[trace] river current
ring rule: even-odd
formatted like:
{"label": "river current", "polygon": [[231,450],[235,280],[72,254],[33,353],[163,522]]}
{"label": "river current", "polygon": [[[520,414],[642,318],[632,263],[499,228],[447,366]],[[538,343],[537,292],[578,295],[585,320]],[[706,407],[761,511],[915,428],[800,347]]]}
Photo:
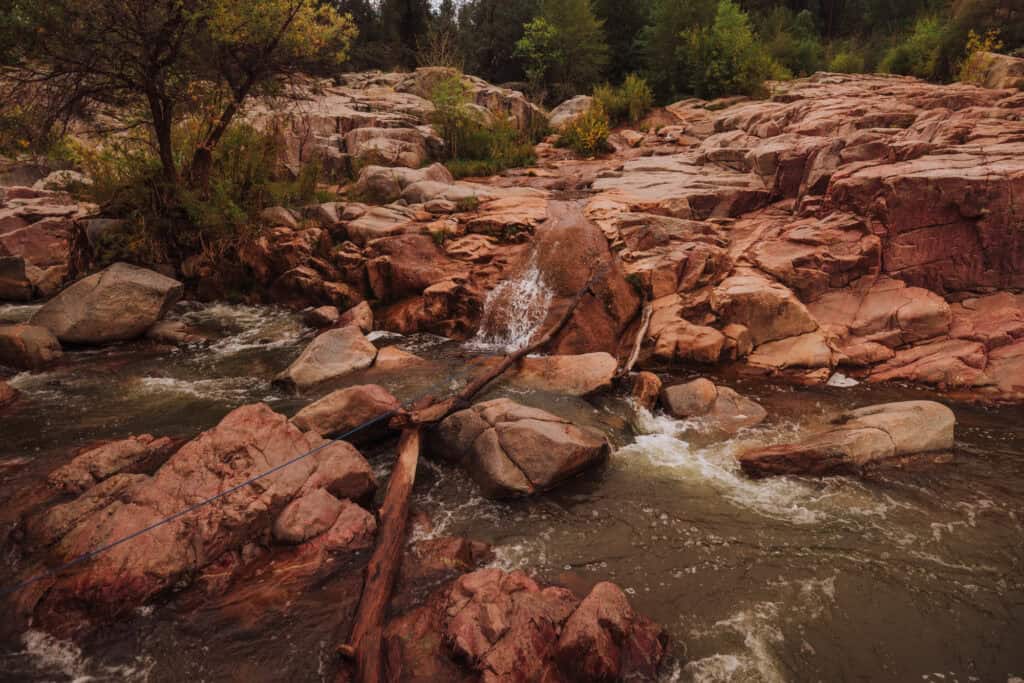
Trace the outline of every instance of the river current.
{"label": "river current", "polygon": [[[782,442],[843,408],[935,395],[898,385],[796,388],[715,378],[760,401],[771,416],[766,423],[722,442],[705,431],[700,424],[636,410],[624,399],[609,397],[590,402],[498,386],[488,396],[506,395],[605,432],[616,447],[608,465],[537,499],[497,503],[482,499],[466,476],[443,463],[425,461],[417,482],[413,505],[433,520],[425,535],[463,535],[495,544],[497,566],[523,569],[541,580],[584,592],[597,581],[612,580],[625,589],[635,607],[667,628],[672,642],[663,677],[666,681],[990,681],[1018,683],[1024,675],[1024,408],[950,404],[958,418],[956,453],[951,463],[877,471],[868,478],[748,480],[739,470],[734,455],[748,446]],[[311,333],[295,314],[277,309],[222,305],[179,306],[175,312],[212,339],[211,343],[175,349],[142,344],[71,353],[53,370],[7,378],[26,397],[20,407],[0,418],[0,524],[12,525],[16,497],[66,460],[79,444],[143,433],[191,438],[240,405],[260,401],[287,415],[333,387],[299,399],[271,388],[270,380],[300,352]],[[33,629],[0,643],[0,679],[37,681],[328,680],[332,642],[332,591],[342,590],[329,581],[302,595],[273,619],[251,622],[222,611],[186,609],[173,601],[139,610],[133,618],[79,642],[63,641]],[[439,364],[429,371],[376,376],[372,370],[347,378],[344,384],[381,383],[405,401],[458,387],[473,369],[467,362],[481,350],[438,338],[377,336],[378,345],[396,344]],[[12,554],[0,560],[0,584],[8,585],[19,568]],[[383,478],[394,453],[384,448],[367,453]],[[24,320],[32,307],[0,307],[0,321]],[[688,379],[683,374],[662,376],[668,383]]]}

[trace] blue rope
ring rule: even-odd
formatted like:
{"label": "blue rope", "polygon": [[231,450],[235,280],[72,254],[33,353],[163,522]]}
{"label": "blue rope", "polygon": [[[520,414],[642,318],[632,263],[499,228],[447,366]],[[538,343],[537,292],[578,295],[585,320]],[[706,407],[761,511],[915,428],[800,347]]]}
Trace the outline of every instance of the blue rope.
{"label": "blue rope", "polygon": [[88,561],[108,551],[165,525],[208,505],[317,453],[330,446],[395,415],[398,411],[390,411],[360,425],[340,436],[336,437],[309,451],[211,497],[194,504],[151,525],[101,547],[83,554],[56,568],[34,576],[12,587],[0,591],[0,598],[4,598],[46,578],[55,577],[73,567]]}

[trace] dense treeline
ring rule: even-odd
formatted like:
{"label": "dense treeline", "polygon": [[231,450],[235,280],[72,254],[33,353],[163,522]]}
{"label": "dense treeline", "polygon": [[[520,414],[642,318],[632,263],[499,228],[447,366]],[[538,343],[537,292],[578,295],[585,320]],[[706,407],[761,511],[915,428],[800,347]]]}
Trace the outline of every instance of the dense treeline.
{"label": "dense treeline", "polygon": [[1010,53],[1024,48],[1024,4],[1019,0],[739,0],[735,3],[708,0],[445,0],[439,4],[424,0],[330,0],[340,11],[352,13],[361,32],[348,67],[357,69],[405,67],[439,63],[459,66],[492,82],[522,82],[550,100],[585,91],[604,80],[619,83],[630,73],[641,73],[653,86],[659,101],[690,94],[712,95],[746,90],[757,78],[799,76],[820,70],[899,73],[939,81],[955,80],[973,33],[973,47],[986,46]]}

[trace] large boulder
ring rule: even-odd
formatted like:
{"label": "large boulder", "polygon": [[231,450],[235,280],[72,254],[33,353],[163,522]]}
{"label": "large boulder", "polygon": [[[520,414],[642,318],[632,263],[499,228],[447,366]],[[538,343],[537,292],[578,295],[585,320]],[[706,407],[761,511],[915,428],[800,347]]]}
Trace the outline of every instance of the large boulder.
{"label": "large boulder", "polygon": [[65,620],[70,609],[112,616],[128,611],[171,587],[189,582],[200,570],[251,543],[265,542],[274,524],[292,501],[317,489],[358,499],[370,493],[374,487],[369,465],[362,457],[354,458],[350,444],[327,442],[315,434],[302,432],[264,404],[236,408],[215,427],[183,446],[154,475],[118,474],[93,487],[75,501],[55,506],[28,521],[28,541],[49,548],[58,561],[65,561],[156,524],[174,513],[224,492],[285,463],[292,463],[218,500],[136,538],[133,543],[114,546],[72,574],[55,578],[35,612],[44,622]]}
{"label": "large boulder", "polygon": [[711,307],[725,322],[743,325],[748,328],[755,346],[768,342],[787,338],[815,331],[818,325],[805,306],[787,287],[753,272],[739,272],[725,280],[712,292]]}
{"label": "large boulder", "polygon": [[593,104],[593,97],[586,95],[579,95],[563,102],[553,109],[549,114],[549,125],[553,130],[558,131],[588,111]]}
{"label": "large boulder", "polygon": [[429,155],[426,135],[417,128],[385,128],[365,127],[352,130],[345,137],[345,147],[359,168],[370,165],[392,167],[420,168],[428,159]]}
{"label": "large boulder", "polygon": [[974,77],[970,80],[975,84],[994,89],[1024,89],[1024,58],[983,51],[976,51],[969,57],[968,62],[965,66],[965,71]]}
{"label": "large boulder", "polygon": [[717,386],[709,380],[702,378],[683,384],[662,388],[661,399],[665,410],[674,417],[684,419],[693,418],[698,419],[710,430],[732,434],[743,428],[752,427],[762,422],[767,416],[766,411],[757,403],[739,394],[730,388]]}
{"label": "large boulder", "polygon": [[[578,207],[568,203],[553,202],[548,206],[549,219],[537,229],[535,241],[536,266],[539,270],[544,285],[551,290],[552,297],[543,329],[548,329],[561,318],[575,297],[585,289],[574,314],[546,349],[549,353],[567,355],[603,352],[618,355],[625,331],[640,310],[640,298],[636,290],[627,280],[619,258],[612,252],[600,228],[584,216]],[[521,267],[525,272],[531,263],[528,257]]]}
{"label": "large boulder", "polygon": [[370,201],[384,203],[399,200],[407,186],[424,181],[430,181],[450,185],[454,182],[454,178],[444,165],[436,163],[427,167],[418,169],[372,165],[361,168],[354,192]]}
{"label": "large boulder", "polygon": [[183,284],[153,271],[121,263],[117,263],[70,286],[49,302],[32,317],[32,324],[48,328],[61,342],[79,344],[98,344],[139,338],[154,324],[182,297]]}
{"label": "large boulder", "polygon": [[44,368],[60,358],[63,354],[60,343],[47,328],[34,325],[17,324],[15,325],[0,325],[0,364],[20,369],[33,370]]}
{"label": "large boulder", "polygon": [[316,337],[290,366],[275,378],[275,384],[301,390],[368,368],[372,365],[377,354],[377,349],[362,333],[357,326],[352,325],[328,331]]}
{"label": "large boulder", "polygon": [[436,592],[414,610],[389,622],[385,634],[388,671],[416,674],[423,680],[469,681],[577,681],[581,683],[627,680],[655,680],[665,649],[665,631],[632,609],[621,589],[609,583],[600,583],[581,601],[565,588],[541,586],[521,572],[508,573],[489,567],[465,575]]}
{"label": "large boulder", "polygon": [[954,445],[955,415],[948,407],[932,401],[910,401],[865,407],[844,413],[833,419],[830,427],[797,443],[752,450],[740,455],[740,463],[745,473],[756,477],[781,474],[825,475],[859,473],[867,466],[918,454],[950,452]]}
{"label": "large boulder", "polygon": [[345,433],[374,419],[401,409],[401,404],[389,391],[377,385],[359,385],[338,390],[329,394],[300,410],[292,419],[292,423],[305,431],[312,431],[324,436],[331,436]]}
{"label": "large boulder", "polygon": [[550,489],[586,469],[603,462],[611,449],[606,439],[583,430],[556,416],[541,410],[527,407],[507,399],[498,399],[478,404],[471,408],[454,414],[441,423],[435,435],[432,450],[438,455],[461,465],[467,469],[486,494],[492,497],[527,495]]}

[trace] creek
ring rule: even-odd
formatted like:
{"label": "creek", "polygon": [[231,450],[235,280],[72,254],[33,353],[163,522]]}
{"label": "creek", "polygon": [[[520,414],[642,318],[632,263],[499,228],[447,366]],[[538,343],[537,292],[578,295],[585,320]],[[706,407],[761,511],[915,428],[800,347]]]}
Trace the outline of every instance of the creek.
{"label": "creek", "polygon": [[[715,378],[760,401],[770,415],[766,424],[717,441],[696,421],[680,421],[636,410],[616,396],[587,401],[498,386],[482,398],[506,395],[606,433],[616,447],[608,465],[535,500],[485,501],[464,473],[427,459],[421,469],[412,504],[433,520],[418,536],[463,535],[495,544],[496,563],[581,592],[606,579],[626,590],[635,607],[668,629],[672,643],[663,678],[668,681],[1012,681],[1024,674],[1024,406],[985,408],[952,403],[959,423],[953,463],[878,471],[865,479],[745,478],[734,456],[748,446],[783,442],[841,409],[935,395],[899,386],[796,388]],[[294,314],[278,309],[217,304],[179,306],[174,312],[213,340],[208,344],[172,349],[142,343],[71,352],[55,369],[8,379],[25,396],[20,406],[0,419],[0,523],[9,530],[18,493],[36,485],[83,443],[144,433],[191,438],[240,405],[260,401],[287,415],[334,386],[300,399],[272,388],[269,381],[300,352],[311,333]],[[0,645],[0,679],[30,681],[329,680],[338,597],[350,588],[331,578],[283,605],[253,603],[197,607],[178,597],[136,611],[133,617],[73,643],[36,631],[9,635]],[[482,346],[507,347],[532,330],[526,314],[517,338],[487,338],[468,346],[429,336],[377,338],[378,345],[396,344],[435,362],[430,370],[381,375],[369,370],[346,378],[344,385],[379,382],[405,402],[429,392],[446,394],[466,379]],[[383,482],[393,453],[388,446],[367,452]],[[19,570],[14,554],[0,558],[0,584],[8,585]],[[0,307],[0,320],[24,320],[32,307]],[[665,375],[666,382],[683,381],[686,375]]]}

